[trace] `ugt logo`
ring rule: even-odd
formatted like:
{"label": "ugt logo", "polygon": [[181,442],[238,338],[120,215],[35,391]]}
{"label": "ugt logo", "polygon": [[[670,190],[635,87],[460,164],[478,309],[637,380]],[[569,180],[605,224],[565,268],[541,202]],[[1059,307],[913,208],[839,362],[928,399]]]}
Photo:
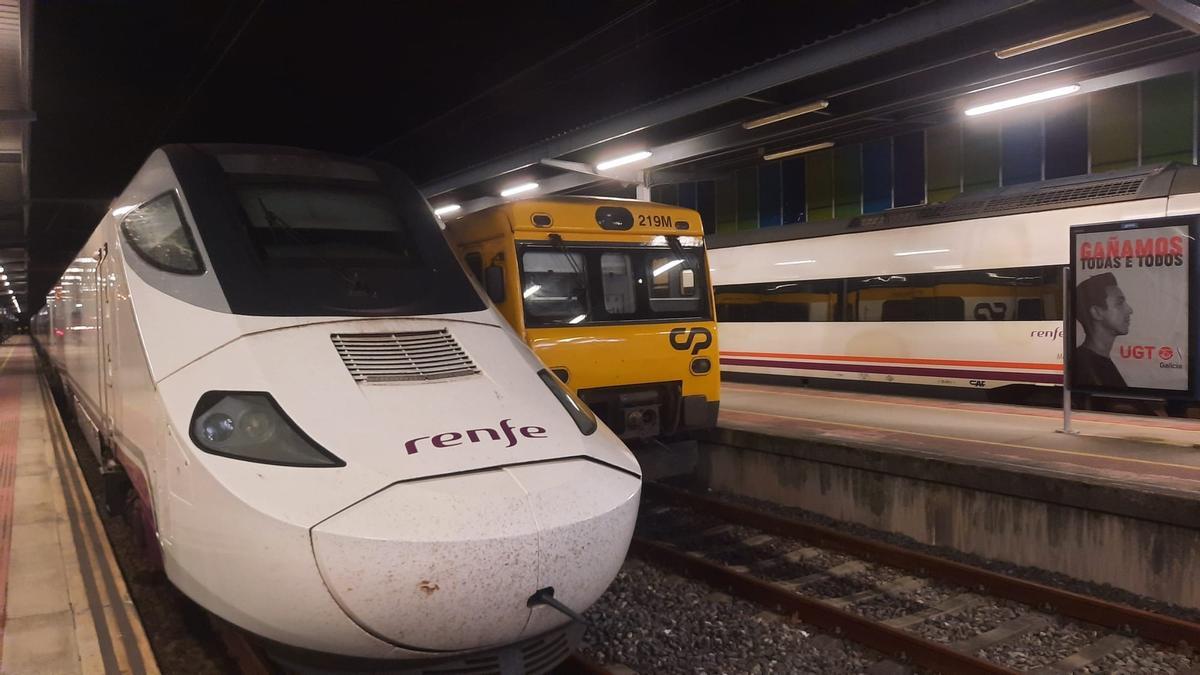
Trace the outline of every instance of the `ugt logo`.
{"label": "ugt logo", "polygon": [[708,329],[701,327],[694,327],[690,329],[680,327],[671,329],[669,333],[669,342],[674,349],[681,351],[691,349],[691,354],[695,355],[701,350],[712,345],[712,334]]}

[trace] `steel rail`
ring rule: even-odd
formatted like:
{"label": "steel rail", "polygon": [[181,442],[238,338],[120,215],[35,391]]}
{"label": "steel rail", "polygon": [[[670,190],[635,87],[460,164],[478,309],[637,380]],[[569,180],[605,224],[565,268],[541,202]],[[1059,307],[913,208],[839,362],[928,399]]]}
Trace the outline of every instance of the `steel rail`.
{"label": "steel rail", "polygon": [[1173,646],[1183,643],[1200,649],[1200,624],[1194,623],[1013,577],[809,523],[648,481],[643,488],[644,495],[652,499],[684,506],[740,524],[777,535],[799,539],[842,552],[945,581],[1112,629],[1132,631],[1140,637]]}
{"label": "steel rail", "polygon": [[717,587],[724,588],[743,598],[812,624],[822,629],[834,631],[852,641],[867,646],[885,654],[936,671],[969,674],[1009,674],[1015,671],[955,650],[947,645],[922,638],[915,634],[883,624],[792,591],[776,583],[772,583],[640,537],[634,537],[630,551],[637,557]]}

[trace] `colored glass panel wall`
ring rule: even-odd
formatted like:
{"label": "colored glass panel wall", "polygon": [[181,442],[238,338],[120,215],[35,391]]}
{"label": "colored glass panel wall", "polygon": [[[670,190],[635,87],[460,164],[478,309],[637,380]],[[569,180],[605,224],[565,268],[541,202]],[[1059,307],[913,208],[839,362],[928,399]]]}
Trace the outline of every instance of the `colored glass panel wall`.
{"label": "colored glass panel wall", "polygon": [[888,138],[863,144],[862,149],[862,211],[867,214],[885,210],[892,207],[892,140]]}
{"label": "colored glass panel wall", "polygon": [[760,166],[758,172],[758,190],[759,194],[758,203],[758,227],[768,227],[782,224],[781,205],[781,162],[771,162]]}
{"label": "colored glass panel wall", "polygon": [[862,146],[855,145],[834,148],[835,200],[834,218],[840,218],[852,217],[862,213]]}
{"label": "colored glass panel wall", "polygon": [[697,183],[691,182],[686,183],[682,183],[678,185],[678,193],[677,204],[682,207],[696,209],[697,207]]}
{"label": "colored glass panel wall", "polygon": [[807,205],[807,221],[827,220],[833,218],[833,150],[823,150],[805,156],[806,165],[805,170],[805,190]]}
{"label": "colored glass panel wall", "polygon": [[964,192],[990,189],[998,186],[1000,177],[1000,144],[999,125],[995,119],[981,119],[964,122],[962,145],[962,183]]}
{"label": "colored glass panel wall", "polygon": [[715,182],[715,211],[716,231],[720,233],[737,231],[737,186],[732,176]]}
{"label": "colored glass panel wall", "polygon": [[1141,164],[1148,164],[1164,162],[1192,162],[1194,123],[1193,104],[1194,96],[1193,73],[1189,72],[1148,81],[1141,83],[1142,143]]}
{"label": "colored glass panel wall", "polygon": [[892,148],[893,184],[893,201],[895,207],[911,206],[925,203],[925,167],[925,133],[920,131],[894,136]]}
{"label": "colored glass panel wall", "polygon": [[1003,185],[1014,185],[1042,180],[1042,120],[1040,115],[1026,115],[1019,118],[1006,120],[1001,129],[1001,180]]}
{"label": "colored glass panel wall", "polygon": [[716,211],[716,191],[714,181],[701,181],[696,184],[696,209],[699,213],[703,223],[705,235],[715,233],[717,220]]}
{"label": "colored glass panel wall", "polygon": [[1088,170],[1088,151],[1087,96],[1077,96],[1048,106],[1045,111],[1044,124],[1044,174],[1046,179],[1051,179],[1086,174]]}
{"label": "colored glass panel wall", "polygon": [[758,166],[741,169],[736,172],[737,196],[737,230],[755,229],[758,227]]}
{"label": "colored glass panel wall", "polygon": [[673,184],[665,184],[651,187],[651,201],[666,204],[677,204],[677,186]]}
{"label": "colored glass panel wall", "polygon": [[784,160],[781,164],[782,180],[782,214],[784,224],[806,222],[806,207],[805,190],[806,186],[805,173],[806,159],[801,157]]}
{"label": "colored glass panel wall", "polygon": [[1138,86],[1134,84],[1096,92],[1089,95],[1089,144],[1091,156],[1090,172],[1097,173],[1136,166],[1138,161]]}
{"label": "colored glass panel wall", "polygon": [[943,202],[960,193],[962,174],[962,124],[955,123],[928,129],[926,133],[926,178],[928,203]]}

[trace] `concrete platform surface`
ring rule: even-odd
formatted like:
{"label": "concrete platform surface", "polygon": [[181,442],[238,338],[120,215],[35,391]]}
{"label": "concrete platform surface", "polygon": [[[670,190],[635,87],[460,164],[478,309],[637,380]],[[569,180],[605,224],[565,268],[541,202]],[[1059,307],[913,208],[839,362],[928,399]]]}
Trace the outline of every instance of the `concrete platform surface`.
{"label": "concrete platform surface", "polygon": [[[767,438],[798,441],[827,460],[946,482],[1200,528],[1200,473],[1200,421],[1084,412],[1073,415],[1074,436],[1057,432],[1063,426],[1060,410],[733,382],[723,384],[719,425],[727,441],[731,432],[763,436],[756,441],[760,447]],[[849,449],[869,451],[867,455],[852,453]]]}
{"label": "concrete platform surface", "polygon": [[34,350],[27,340],[14,337],[0,347],[0,633],[0,673],[19,675],[57,675],[103,673],[158,674],[157,665],[73,453],[45,386],[37,374]]}

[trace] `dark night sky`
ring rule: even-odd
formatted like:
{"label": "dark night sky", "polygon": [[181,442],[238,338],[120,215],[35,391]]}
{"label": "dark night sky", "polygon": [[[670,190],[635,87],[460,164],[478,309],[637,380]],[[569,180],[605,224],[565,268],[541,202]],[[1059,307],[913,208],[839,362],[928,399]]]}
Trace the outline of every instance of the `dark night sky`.
{"label": "dark night sky", "polygon": [[[810,3],[761,0],[640,0],[500,2],[347,0],[44,0],[36,3],[34,21],[34,111],[31,182],[34,199],[112,198],[155,146],[172,142],[245,142],[285,144],[376,157],[395,163],[423,182],[586,123],[593,122],[916,3],[848,1],[822,4],[816,13]],[[35,274],[56,274],[56,265],[75,251],[98,218],[95,209],[42,203],[34,209],[30,231]]]}

